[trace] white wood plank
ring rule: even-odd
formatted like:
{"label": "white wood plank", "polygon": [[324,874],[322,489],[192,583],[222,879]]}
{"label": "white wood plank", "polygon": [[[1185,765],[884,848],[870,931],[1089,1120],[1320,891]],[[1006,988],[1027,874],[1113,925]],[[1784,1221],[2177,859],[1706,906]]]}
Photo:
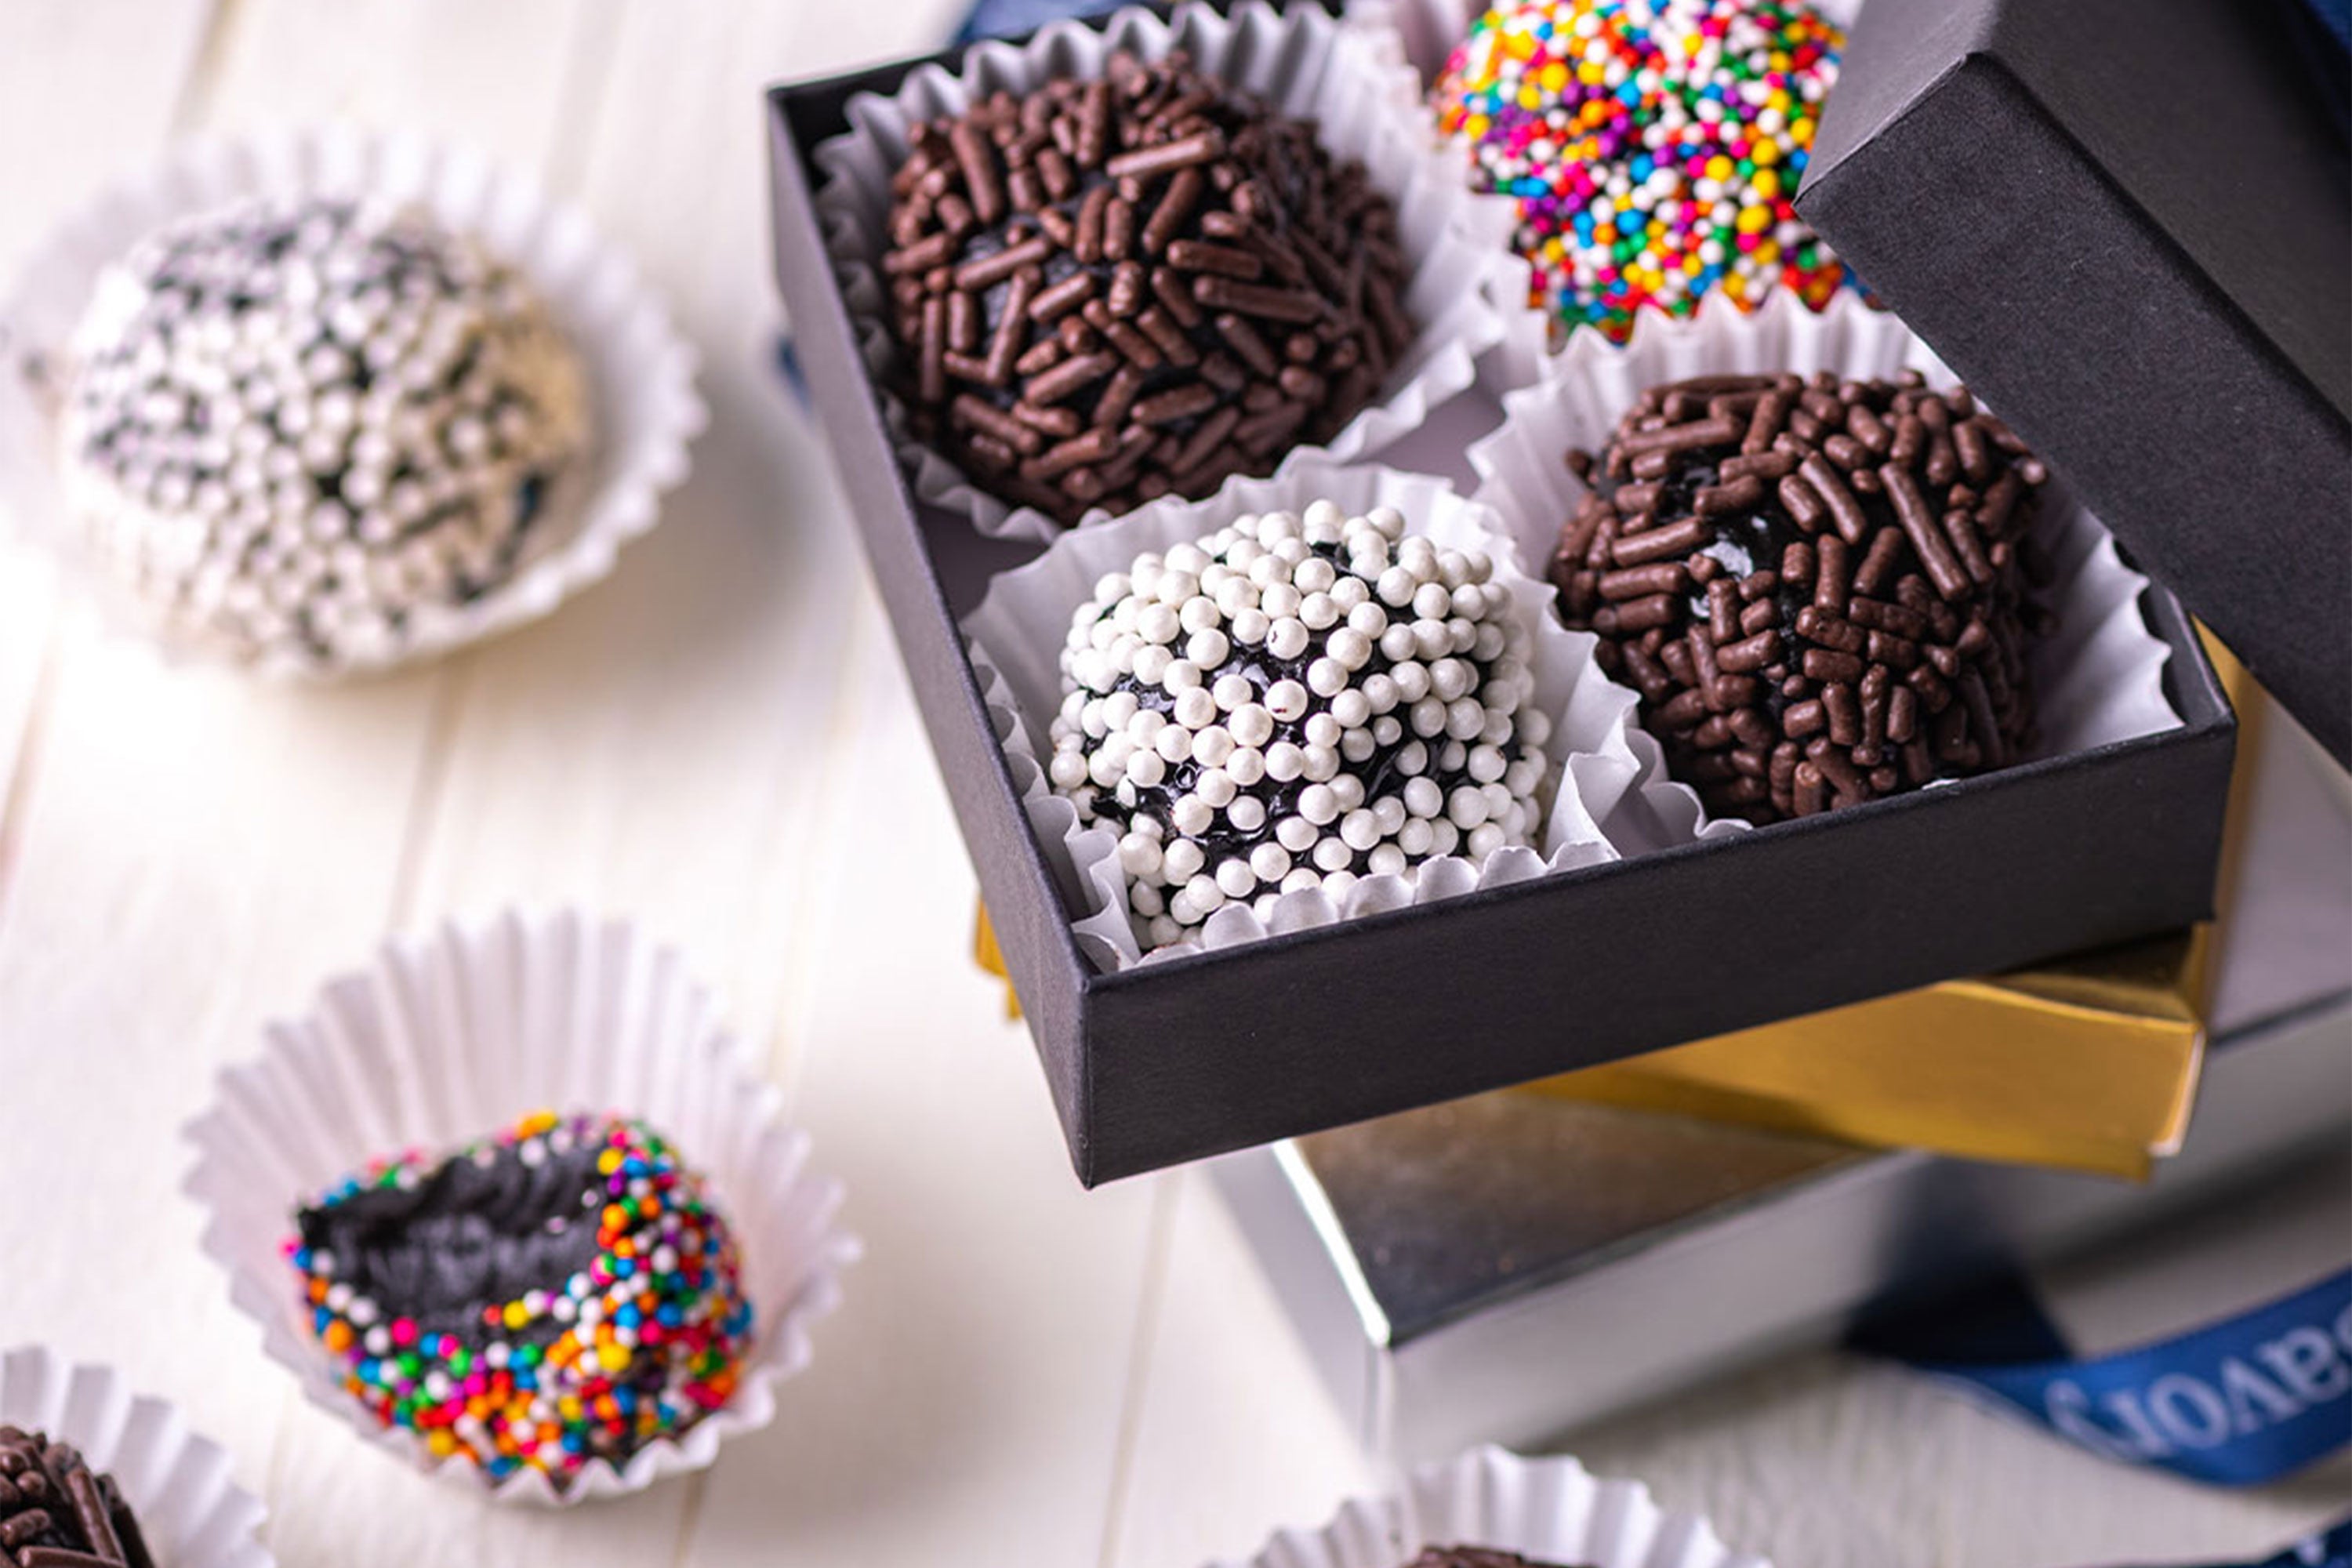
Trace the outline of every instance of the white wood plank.
{"label": "white wood plank", "polygon": [[[861,33],[874,51],[924,47],[917,12],[836,37],[804,8],[633,10],[614,40],[627,84],[613,86],[582,169],[581,199],[631,243],[702,349],[713,426],[697,449],[694,476],[614,579],[558,616],[471,658],[415,900],[420,910],[480,907],[514,897],[623,909],[688,946],[734,998],[733,1016],[755,1041],[777,1037],[779,1068],[810,1057],[804,1105],[825,1164],[850,1176],[853,1212],[877,1253],[852,1279],[849,1314],[820,1330],[817,1373],[787,1394],[780,1429],[730,1450],[702,1491],[693,1561],[773,1563],[780,1533],[807,1563],[926,1563],[1010,1492],[1037,1488],[1047,1540],[1034,1562],[1087,1561],[1097,1543],[1141,1274],[1147,1192],[1086,1199],[1071,1179],[1026,1038],[1001,1022],[999,994],[968,965],[972,883],[824,458],[783,394],[772,367],[760,88],[776,76],[845,67]],[[988,1352],[998,1372],[1034,1365],[1058,1393],[968,1486],[965,1506],[907,1511],[875,1491],[895,1466],[970,1474],[967,1457],[933,1440],[996,1412],[952,1377],[933,1384],[919,1357],[877,1388],[869,1373],[936,1310],[943,1279],[966,1271],[980,1289],[970,1321],[1013,1347]],[[934,1107],[955,1123],[914,1138],[923,1160],[904,1171],[889,1109],[909,1079],[961,1068],[982,1049],[990,1071]],[[876,1052],[873,1028],[895,1009],[918,1048]],[[940,984],[897,984],[917,940]],[[779,1468],[813,1483],[778,1488]]]}
{"label": "white wood plank", "polygon": [[[45,708],[44,693],[58,591],[57,563],[45,550],[0,535],[0,900],[4,900],[21,826],[16,804],[29,782],[19,774],[20,763],[36,742],[34,731],[37,713]],[[0,531],[6,527],[6,517],[0,514]]]}
{"label": "white wood plank", "polygon": [[[380,0],[327,8],[289,0],[248,0],[222,49],[218,86],[201,101],[210,125],[337,118],[422,130],[474,146],[562,192],[572,182],[578,140],[592,134],[606,71],[601,12],[559,0],[485,7],[457,0]],[[461,1487],[425,1479],[367,1450],[333,1419],[289,1397],[270,1474],[271,1542],[286,1559],[366,1565],[428,1562],[455,1567],[546,1561],[559,1550],[584,1568],[667,1561],[674,1552],[686,1498],[671,1488],[600,1512],[601,1528],[583,1533],[562,1517],[497,1508]],[[414,837],[445,819],[437,806],[450,720],[467,689],[467,654],[415,678],[419,695],[405,738],[418,762],[403,799],[404,833],[386,860],[389,883],[373,914],[403,927],[431,922],[446,911],[425,900],[409,863],[421,847]]]}
{"label": "white wood plank", "polygon": [[221,1276],[198,1252],[199,1215],[175,1194],[187,1160],[176,1130],[208,1101],[215,1070],[254,1051],[260,1019],[300,1005],[314,979],[367,950],[383,916],[415,768],[425,689],[413,679],[335,693],[258,689],[225,671],[166,668],[152,653],[72,616],[60,643],[54,700],[23,804],[25,816],[0,934],[0,1143],[12,1181],[39,1198],[0,1212],[0,1320],[9,1341],[44,1341],[74,1356],[121,1364],[138,1384],[184,1401],[196,1425],[232,1446],[241,1478],[261,1480],[287,1383],[259,1360],[257,1335],[231,1311]]}
{"label": "white wood plank", "polygon": [[[163,140],[202,48],[210,0],[173,0],[157,5],[131,0],[24,0],[0,8],[0,146],[9,147],[7,200],[0,205],[0,279],[7,279],[52,226],[87,200],[103,182],[151,153]],[[19,542],[26,521],[0,508],[0,895],[23,824],[13,820],[11,803],[24,795],[17,763],[31,736],[48,660],[57,580],[52,562],[35,547]],[[6,355],[5,323],[0,321],[0,356]],[[102,79],[110,90],[90,89]]]}
{"label": "white wood plank", "polygon": [[790,872],[822,781],[820,747],[841,690],[841,649],[861,564],[820,447],[793,413],[774,366],[775,313],[767,271],[757,37],[798,30],[799,7],[644,6],[627,13],[614,41],[622,67],[593,131],[581,134],[582,201],[658,284],[703,357],[699,384],[713,415],[687,484],[665,500],[661,526],[626,552],[616,574],[551,619],[478,651],[468,661],[446,781],[419,878],[420,909],[462,908],[516,897],[626,910],[689,947],[734,1000],[739,1026],[764,1038],[796,907]]}
{"label": "white wood plank", "polygon": [[1347,1497],[1379,1490],[1378,1476],[1325,1394],[1278,1301],[1256,1268],[1245,1242],[1206,1177],[1186,1172],[1169,1178],[1181,1184],[1163,1270],[1164,1289],[1129,1420],[1129,1456],[1114,1537],[1104,1561],[1113,1568],[1191,1568],[1213,1558],[1246,1558],[1277,1526],[1317,1527]]}
{"label": "white wood plank", "polygon": [[[239,1444],[241,1474],[258,1478],[275,1398],[254,1399],[249,1344],[197,1250],[194,1216],[172,1198],[183,1162],[175,1128],[200,1103],[230,1018],[262,1004],[257,987],[216,986],[212,967],[282,921],[307,929],[308,890],[232,864],[259,824],[278,816],[289,843],[315,849],[329,810],[284,799],[285,778],[247,779],[281,754],[289,712],[282,705],[250,729],[254,761],[224,768],[200,704],[156,700],[161,685],[189,694],[214,682],[164,677],[142,651],[100,637],[86,616],[57,630],[54,571],[46,560],[14,546],[0,551],[0,1172],[44,1200],[0,1214],[0,1334],[122,1366],[135,1383],[186,1399],[194,1420]],[[201,53],[212,6],[204,0],[29,0],[0,9],[0,145],[10,146],[8,200],[0,209],[0,272],[12,272],[51,226],[163,143]],[[210,863],[179,863],[174,840],[220,822],[225,853]],[[326,782],[365,750],[355,731],[323,766]],[[364,840],[381,826],[362,807],[332,828]],[[254,917],[232,933],[205,923],[233,909]]]}
{"label": "white wood plank", "polygon": [[803,1057],[797,1101],[823,1165],[848,1183],[847,1222],[868,1240],[869,1257],[850,1274],[843,1313],[819,1328],[813,1370],[784,1394],[779,1425],[725,1456],[711,1476],[688,1561],[698,1568],[922,1568],[952,1561],[1055,1565],[1094,1563],[1105,1531],[1127,1370],[1132,1358],[1151,1206],[1150,1180],[1082,1194],[1073,1177],[1026,1034],[1002,1019],[1003,992],[969,964],[973,883],[910,701],[870,598],[861,587],[848,700],[850,746],[826,766],[830,784],[804,865],[777,868],[818,919],[798,938],[806,989],[786,1007],[784,1029]]}
{"label": "white wood plank", "polygon": [[48,226],[89,198],[105,178],[128,170],[153,152],[166,135],[205,37],[212,0],[11,0],[0,14],[0,146],[7,149],[6,202],[0,204],[0,277],[8,276]]}
{"label": "white wood plank", "polygon": [[462,142],[519,168],[546,174],[563,167],[557,154],[563,137],[583,128],[564,121],[571,83],[602,78],[603,6],[567,0],[502,0],[491,5],[450,0],[230,0],[230,25],[217,49],[219,70],[192,104],[206,130],[228,131],[343,120],[371,127],[407,129]]}

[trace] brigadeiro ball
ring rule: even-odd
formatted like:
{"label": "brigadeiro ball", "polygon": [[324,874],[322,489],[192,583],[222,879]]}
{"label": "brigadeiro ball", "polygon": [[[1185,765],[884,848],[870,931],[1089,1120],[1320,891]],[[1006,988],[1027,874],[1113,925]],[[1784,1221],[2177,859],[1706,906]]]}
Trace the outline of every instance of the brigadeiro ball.
{"label": "brigadeiro ball", "polygon": [[1550,1568],[1554,1566],[1513,1552],[1497,1549],[1465,1546],[1428,1547],[1405,1568]]}
{"label": "brigadeiro ball", "polygon": [[1095,506],[1120,512],[1166,493],[1203,496],[1232,474],[1267,474],[1290,447],[1327,443],[1371,401],[1416,331],[1398,299],[1408,276],[1394,211],[1358,163],[1336,162],[1317,144],[1314,127],[1196,70],[1181,53],[1150,64],[1118,53],[1098,80],[1056,79],[1022,99],[999,91],[964,116],[923,124],[896,180],[885,271],[891,281],[902,385],[917,434],[985,489],[1068,524]]}
{"label": "brigadeiro ball", "polygon": [[1687,317],[1712,295],[1750,310],[1781,289],[1820,310],[1846,279],[1845,268],[1796,216],[1792,204],[1823,102],[1835,81],[1843,35],[1801,0],[1507,0],[1483,14],[1451,58],[1433,96],[1441,130],[1468,147],[1474,187],[1517,198],[1517,248],[1533,267],[1529,304],[1551,312],[1559,334],[1587,325],[1623,343],[1643,308]]}
{"label": "brigadeiro ball", "polygon": [[2033,539],[2046,468],[1961,387],[1938,394],[1912,374],[1896,382],[1843,382],[1825,372],[1813,377],[1721,375],[1651,388],[1620,423],[1604,454],[1569,458],[1592,489],[1561,534],[1551,574],[1569,625],[1599,634],[1601,668],[1640,691],[1643,725],[1663,742],[1670,774],[1695,787],[1710,811],[1762,824],[1870,800],[2015,763],[2037,738],[2026,652],[2047,618],[2028,594],[2042,567]]}
{"label": "brigadeiro ball", "polygon": [[94,1472],[78,1449],[42,1433],[0,1424],[0,1568],[156,1568],[143,1536],[113,1477]]}
{"label": "brigadeiro ball", "polygon": [[1128,572],[1108,574],[1075,615],[1062,660],[1066,698],[1052,728],[1051,783],[1087,821],[1117,828],[1138,942],[1150,950],[1197,937],[1203,923],[1228,902],[1249,902],[1264,918],[1279,894],[1318,888],[1338,900],[1362,876],[1404,875],[1432,858],[1461,854],[1475,862],[1535,836],[1550,721],[1532,706],[1531,637],[1483,553],[1440,548],[1389,507],[1355,518],[1320,500],[1303,512],[1244,516],[1199,542],[1138,556]]}
{"label": "brigadeiro ball", "polygon": [[559,1489],[593,1461],[620,1467],[650,1441],[677,1435],[730,1399],[754,1327],[734,1241],[702,1178],[656,1133],[625,1117],[538,1113],[439,1161],[418,1151],[374,1163],[299,1211],[289,1252],[317,1339],[350,1394],[386,1426],[413,1430],[434,1457],[460,1456],[494,1481],[525,1468],[544,1471]]}
{"label": "brigadeiro ball", "polygon": [[255,203],[175,225],[148,237],[103,272],[74,341],[61,426],[67,500],[104,561],[173,627],[243,658],[280,657],[320,667],[396,656],[417,611],[468,603],[509,578],[562,470],[582,452],[587,433],[585,382],[576,356],[527,281],[471,242],[417,215],[373,202],[307,199]]}

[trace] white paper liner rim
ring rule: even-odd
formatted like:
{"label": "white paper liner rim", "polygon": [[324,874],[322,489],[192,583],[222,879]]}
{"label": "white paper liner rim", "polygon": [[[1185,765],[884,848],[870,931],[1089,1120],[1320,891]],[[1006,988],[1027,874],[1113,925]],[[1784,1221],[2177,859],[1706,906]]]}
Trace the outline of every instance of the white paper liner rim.
{"label": "white paper liner rim", "polygon": [[[1597,638],[1562,626],[1552,608],[1555,591],[1526,574],[1515,546],[1489,510],[1438,478],[1300,452],[1267,479],[1235,478],[1201,502],[1165,498],[1100,527],[1072,531],[1034,563],[998,575],[962,626],[985,702],[1025,813],[1073,907],[1085,912],[1072,926],[1081,951],[1101,970],[1117,970],[1440,900],[1621,858],[1603,826],[1643,767],[1633,739],[1634,694],[1602,676],[1593,658]],[[1051,752],[1045,728],[1060,707],[1058,658],[1073,613],[1102,574],[1125,568],[1136,554],[1208,536],[1235,516],[1275,510],[1301,510],[1317,499],[1329,499],[1353,514],[1392,504],[1407,517],[1409,529],[1447,544],[1486,549],[1513,596],[1515,612],[1535,631],[1536,705],[1554,721],[1547,750],[1558,775],[1538,847],[1505,847],[1476,867],[1459,856],[1423,862],[1414,877],[1367,876],[1337,904],[1319,889],[1281,894],[1267,920],[1239,901],[1211,916],[1199,938],[1143,953],[1129,921],[1127,879],[1117,859],[1117,834],[1080,825],[1075,806],[1052,790],[1038,758]]]}
{"label": "white paper liner rim", "polygon": [[[1469,447],[1468,458],[1481,482],[1473,498],[1493,509],[1523,557],[1545,561],[1582,490],[1563,460],[1571,447],[1600,451],[1622,412],[1651,385],[1708,374],[1826,371],[1864,381],[1916,368],[1939,386],[1954,379],[1927,347],[1895,318],[1844,295],[1819,314],[1783,294],[1752,315],[1720,312],[1667,323],[1621,349],[1589,334],[1559,355],[1564,372],[1506,395],[1504,425]],[[2057,615],[2059,626],[2031,653],[2042,741],[2026,761],[2067,754],[2178,727],[2180,721],[2163,688],[2170,647],[2148,627],[2141,605],[2148,579],[2124,563],[2105,529],[2054,481],[2044,496],[2043,539],[2056,579],[2037,596]],[[1630,742],[1641,763],[1635,784],[1609,797],[1616,808],[1600,822],[1604,836],[1629,855],[1753,829],[1745,820],[1709,816],[1694,789],[1667,778],[1660,743],[1637,726]]]}
{"label": "white paper liner rim", "polygon": [[[477,925],[447,924],[427,937],[385,942],[372,966],[325,981],[307,1016],[269,1026],[263,1057],[221,1074],[214,1104],[184,1130],[198,1154],[184,1188],[207,1210],[203,1247],[228,1274],[233,1302],[259,1326],[267,1353],[295,1374],[306,1396],[383,1449],[503,1500],[557,1506],[631,1492],[712,1463],[725,1439],[768,1426],[778,1413],[773,1386],[810,1364],[810,1327],[840,1303],[839,1272],[860,1255],[861,1243],[836,1223],[842,1184],[808,1170],[809,1136],[783,1122],[781,1092],[756,1074],[720,1022],[718,998],[689,974],[681,957],[622,921],[509,911]],[[292,1271],[279,1250],[296,1206],[373,1157],[415,1147],[443,1153],[541,1108],[640,1116],[706,1176],[738,1239],[746,1292],[757,1309],[753,1344],[730,1402],[677,1436],[651,1442],[620,1468],[594,1462],[559,1492],[541,1470],[521,1468],[492,1486],[464,1458],[436,1459],[412,1432],[383,1426],[340,1386],[329,1356],[311,1336]]]}
{"label": "white paper liner rim", "polygon": [[1533,1560],[1587,1568],[1771,1568],[1766,1558],[1726,1547],[1708,1522],[1695,1514],[1664,1510],[1638,1480],[1595,1478],[1572,1458],[1523,1458],[1492,1446],[1471,1449],[1450,1462],[1419,1468],[1391,1494],[1349,1500],[1320,1530],[1278,1530],[1255,1556],[1245,1560],[1220,1560],[1208,1568],[1402,1568],[1429,1546],[1471,1546],[1512,1552]]}
{"label": "white paper liner rim", "polygon": [[536,185],[469,150],[410,134],[331,124],[193,140],[107,188],[50,233],[20,269],[0,308],[0,507],[16,512],[18,531],[49,544],[88,578],[116,619],[163,635],[168,652],[197,658],[221,658],[217,645],[167,626],[92,558],[62,493],[54,449],[55,415],[22,367],[29,356],[58,367],[99,271],[158,226],[259,196],[295,194],[372,195],[420,205],[446,226],[469,234],[529,278],[579,354],[590,388],[588,447],[556,485],[511,576],[468,604],[420,606],[395,645],[374,657],[327,658],[276,648],[242,666],[275,678],[323,679],[378,671],[437,656],[541,617],[612,571],[621,548],[656,525],[661,495],[687,478],[689,444],[708,422],[695,383],[698,356],[639,270],[573,207],[553,204]]}
{"label": "white paper liner rim", "polygon": [[42,1431],[79,1449],[94,1471],[112,1475],[161,1568],[272,1568],[275,1559],[256,1536],[267,1510],[260,1500],[234,1483],[232,1458],[220,1445],[194,1432],[174,1405],[155,1396],[134,1394],[121,1374],[108,1366],[72,1363],[41,1345],[25,1345],[0,1353],[0,1423]]}
{"label": "white paper liner rim", "polygon": [[[1050,23],[1022,47],[996,40],[972,46],[957,74],[933,64],[910,71],[894,95],[859,94],[846,107],[852,129],[815,149],[822,178],[814,205],[896,451],[920,500],[965,514],[984,536],[1048,542],[1066,530],[1034,507],[1013,506],[983,490],[913,434],[907,408],[889,384],[897,356],[877,269],[889,205],[889,181],[906,153],[908,125],[966,109],[976,97],[999,89],[1021,92],[1049,78],[1099,76],[1108,55],[1123,48],[1153,60],[1182,47],[1204,72],[1258,93],[1286,112],[1319,121],[1318,142],[1337,155],[1356,157],[1395,205],[1412,274],[1402,302],[1422,328],[1379,401],[1357,415],[1326,447],[1296,448],[1344,461],[1375,454],[1422,426],[1430,411],[1475,383],[1477,361],[1500,342],[1505,326],[1485,279],[1489,262],[1474,238],[1467,184],[1414,127],[1420,85],[1390,37],[1341,25],[1314,6],[1277,13],[1259,0],[1244,0],[1223,16],[1202,4],[1179,4],[1166,19],[1135,7],[1099,19]],[[1112,515],[1097,507],[1079,521],[1089,527]]]}

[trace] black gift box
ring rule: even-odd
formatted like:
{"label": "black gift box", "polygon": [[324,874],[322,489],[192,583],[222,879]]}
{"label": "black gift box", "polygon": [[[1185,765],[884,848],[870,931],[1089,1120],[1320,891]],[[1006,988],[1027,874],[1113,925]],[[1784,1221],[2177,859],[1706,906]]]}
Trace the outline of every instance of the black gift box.
{"label": "black gift box", "polygon": [[[817,414],[826,431],[961,826],[1007,967],[1034,1036],[1079,1178],[1088,1184],[1487,1089],[1962,974],[1982,973],[2182,926],[2210,914],[2235,726],[2181,607],[2160,591],[2147,599],[2149,626],[2172,649],[2167,685],[2180,728],[1840,813],[1108,975],[1084,959],[1069,928],[1076,916],[1023,810],[957,626],[995,573],[1032,557],[1035,549],[982,541],[964,517],[918,504],[897,458],[813,209],[816,147],[845,130],[851,97],[894,91],[919,59],[770,93],[775,265]],[[1469,481],[1463,449],[1501,417],[1493,401],[1475,392],[1456,400],[1384,460]]]}
{"label": "black gift box", "polygon": [[2177,593],[2338,759],[2352,766],[2352,214],[2344,143],[2271,0],[1870,0],[1855,29],[1795,204],[1877,293],[2053,464],[2151,573]]}

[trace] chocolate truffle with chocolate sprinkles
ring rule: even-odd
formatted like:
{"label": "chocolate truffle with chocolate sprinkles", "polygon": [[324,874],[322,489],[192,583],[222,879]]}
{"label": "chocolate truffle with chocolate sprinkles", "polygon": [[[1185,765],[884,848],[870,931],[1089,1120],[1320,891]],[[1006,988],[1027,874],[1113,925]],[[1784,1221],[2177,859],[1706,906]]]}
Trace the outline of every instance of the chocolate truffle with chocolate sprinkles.
{"label": "chocolate truffle with chocolate sprinkles", "polygon": [[76,1448],[38,1433],[0,1424],[0,1568],[154,1568],[154,1561],[113,1477],[94,1472]]}
{"label": "chocolate truffle with chocolate sprinkles", "polygon": [[1566,1566],[1546,1563],[1499,1549],[1465,1546],[1428,1547],[1405,1568],[1562,1568]]}
{"label": "chocolate truffle with chocolate sprinkles", "polygon": [[1551,572],[1567,623],[1599,634],[1601,668],[1640,691],[1642,722],[1664,745],[1671,775],[1694,786],[1711,813],[1762,824],[1864,802],[2017,762],[2037,739],[2026,648],[2047,617],[2030,599],[2043,465],[1961,387],[1938,394],[1909,373],[1897,382],[1844,382],[1827,374],[1707,377],[1652,388],[1622,419],[1602,456],[1569,455],[1591,491],[1562,531]]}
{"label": "chocolate truffle with chocolate sprinkles", "polygon": [[1528,845],[1539,830],[1536,795],[1547,778],[1549,718],[1532,705],[1531,635],[1484,554],[1441,548],[1385,506],[1356,518],[1320,500],[1302,512],[1243,516],[1207,539],[1139,556],[1128,571],[1108,574],[1075,615],[1062,658],[1066,700],[1053,726],[1049,780],[1087,822],[1117,828],[1136,937],[1148,951],[1190,939],[1227,902],[1250,903],[1264,919],[1280,894],[1318,888],[1336,901],[1365,875],[1412,876],[1424,860],[1458,854],[1476,864],[1504,847]]}
{"label": "chocolate truffle with chocolate sprinkles", "polygon": [[1372,400],[1416,331],[1399,300],[1408,275],[1394,210],[1358,163],[1335,161],[1316,143],[1316,128],[1198,71],[1181,53],[1150,64],[1121,52],[1097,80],[1055,79],[1024,98],[998,91],[967,113],[921,125],[894,184],[886,272],[901,362],[898,381],[917,433],[987,491],[1068,523],[1097,505],[1118,513],[1169,492],[1199,498],[1235,473],[1267,474],[1290,447],[1328,442]]}

